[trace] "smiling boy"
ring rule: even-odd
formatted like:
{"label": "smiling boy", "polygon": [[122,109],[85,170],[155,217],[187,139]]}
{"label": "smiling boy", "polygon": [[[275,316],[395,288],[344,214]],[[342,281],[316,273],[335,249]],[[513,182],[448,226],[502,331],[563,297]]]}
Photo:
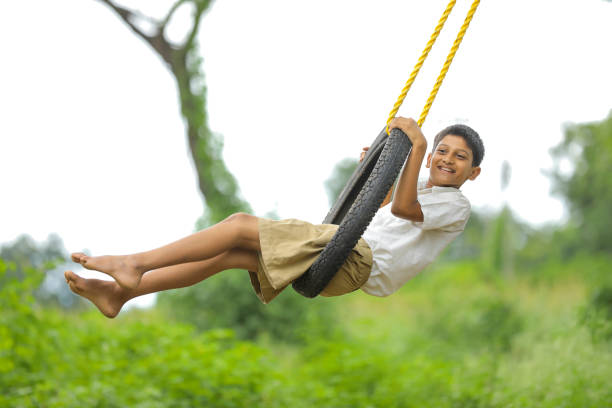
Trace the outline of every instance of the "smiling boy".
{"label": "smiling boy", "polygon": [[419,180],[419,174],[427,149],[427,141],[414,119],[397,117],[390,122],[389,128],[400,128],[412,141],[412,149],[398,182],[391,205],[384,205],[378,211],[363,236],[372,252],[373,258],[370,275],[361,288],[366,293],[377,296],[387,296],[394,292],[433,261],[443,249],[463,231],[470,214],[470,203],[459,189],[467,180],[475,180],[481,172],[480,165],[484,155],[484,146],[478,134],[466,125],[453,125],[444,129],[435,136],[432,150],[427,156],[426,167],[430,169],[428,180]]}
{"label": "smiling boy", "polygon": [[[316,225],[294,219],[276,221],[238,212],[217,224],[159,248],[129,255],[92,257],[81,253],[72,253],[72,259],[88,269],[96,270],[110,275],[115,281],[82,278],[69,270],[64,275],[72,291],[90,300],[107,317],[115,317],[127,301],[141,295],[193,285],[223,271],[236,268],[248,270],[256,295],[265,303],[269,302],[310,267],[339,227],[328,224]],[[386,296],[394,292],[412,277],[427,266],[464,228],[470,213],[470,205],[459,189],[465,181],[476,179],[480,173],[480,163],[484,154],[484,147],[478,133],[465,125],[454,125],[443,130],[434,138],[434,147],[427,157],[426,166],[430,171],[427,181],[419,181],[419,173],[427,151],[427,142],[416,122],[407,118],[395,118],[388,127],[401,129],[411,141],[412,149],[397,184],[391,205],[383,204],[346,261],[320,295],[338,296],[360,289],[374,296]]]}

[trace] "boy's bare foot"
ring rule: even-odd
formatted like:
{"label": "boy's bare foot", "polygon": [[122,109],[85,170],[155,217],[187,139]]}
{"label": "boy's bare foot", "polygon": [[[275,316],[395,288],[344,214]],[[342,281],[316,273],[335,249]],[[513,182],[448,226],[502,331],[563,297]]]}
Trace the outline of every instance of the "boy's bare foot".
{"label": "boy's bare foot", "polygon": [[66,271],[64,275],[71,290],[75,293],[90,300],[106,317],[113,318],[119,313],[124,303],[128,300],[125,294],[126,290],[119,286],[116,282],[93,279],[86,279],[81,277],[70,271]]}
{"label": "boy's bare foot", "polygon": [[83,267],[87,269],[99,271],[107,274],[114,278],[120,286],[131,289],[136,288],[140,282],[142,275],[144,272],[135,261],[133,256],[104,256],[92,257],[82,253],[74,253],[70,256],[74,262],[80,263]]}

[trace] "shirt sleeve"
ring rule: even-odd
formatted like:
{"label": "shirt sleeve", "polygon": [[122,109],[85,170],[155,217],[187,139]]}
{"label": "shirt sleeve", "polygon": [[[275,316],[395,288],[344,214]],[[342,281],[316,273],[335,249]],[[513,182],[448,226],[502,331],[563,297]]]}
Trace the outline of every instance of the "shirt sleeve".
{"label": "shirt sleeve", "polygon": [[429,194],[423,194],[418,197],[424,219],[422,222],[414,222],[415,226],[423,230],[440,230],[448,232],[455,232],[463,230],[469,218],[470,212],[470,202],[458,191],[456,192],[433,192]]}

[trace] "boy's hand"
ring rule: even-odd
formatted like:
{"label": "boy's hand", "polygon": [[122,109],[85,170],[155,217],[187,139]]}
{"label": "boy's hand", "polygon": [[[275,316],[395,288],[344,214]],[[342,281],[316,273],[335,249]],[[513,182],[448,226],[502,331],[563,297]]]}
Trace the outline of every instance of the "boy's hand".
{"label": "boy's hand", "polygon": [[360,163],[364,160],[366,153],[369,149],[369,147],[363,147],[360,155],[359,162]]}
{"label": "boy's hand", "polygon": [[389,129],[393,129],[397,128],[401,130],[405,133],[412,143],[412,148],[398,182],[394,197],[392,202],[391,213],[397,217],[412,221],[423,222],[424,216],[418,198],[417,186],[420,169],[427,149],[427,142],[416,121],[410,118],[396,117],[389,124]]}
{"label": "boy's hand", "polygon": [[388,125],[389,129],[397,128],[403,131],[407,135],[415,149],[426,149],[427,145],[427,142],[420,128],[415,120],[411,118],[395,117]]}

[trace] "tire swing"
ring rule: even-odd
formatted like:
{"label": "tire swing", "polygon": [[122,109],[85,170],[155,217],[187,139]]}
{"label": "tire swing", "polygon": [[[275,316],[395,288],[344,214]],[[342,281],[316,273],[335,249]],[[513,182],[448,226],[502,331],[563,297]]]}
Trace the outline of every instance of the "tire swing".
{"label": "tire swing", "polygon": [[[408,138],[400,129],[392,129],[390,133],[387,126],[378,136],[370,147],[363,160],[352,175],[335,203],[323,221],[324,224],[338,224],[339,228],[319,256],[307,271],[292,283],[294,290],[307,298],[314,298],[325,288],[346,260],[371,221],[396,179],[412,147]],[[420,128],[425,120],[438,91],[481,0],[474,0],[420,116],[417,122]],[[451,0],[447,6],[422,54],[414,68],[387,120],[387,125],[395,117],[408,92],[455,4],[457,0]]]}

